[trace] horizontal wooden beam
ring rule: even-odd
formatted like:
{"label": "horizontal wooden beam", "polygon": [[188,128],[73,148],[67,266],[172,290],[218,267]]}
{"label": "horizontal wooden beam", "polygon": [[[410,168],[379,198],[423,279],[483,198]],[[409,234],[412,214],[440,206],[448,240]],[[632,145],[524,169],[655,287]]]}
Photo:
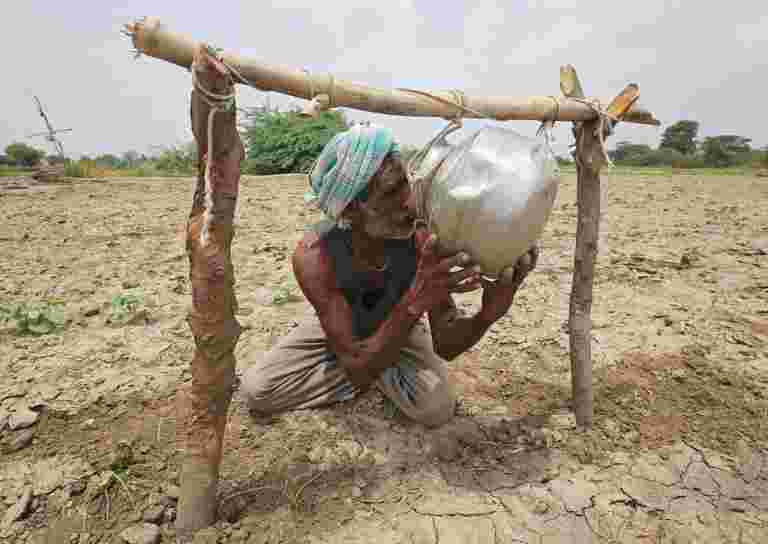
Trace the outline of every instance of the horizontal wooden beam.
{"label": "horizontal wooden beam", "polygon": [[[247,84],[260,90],[277,92],[308,100],[320,98],[323,107],[343,107],[377,113],[408,116],[454,118],[460,110],[454,104],[460,101],[466,109],[461,111],[463,118],[488,118],[502,121],[513,120],[531,120],[586,121],[596,118],[595,111],[583,102],[565,97],[542,96],[524,97],[497,96],[471,97],[449,91],[416,91],[404,89],[382,89],[338,79],[329,74],[311,74],[305,71],[265,64],[230,53],[222,53],[221,59],[240,74]],[[126,32],[131,38],[138,53],[167,61],[189,70],[199,42],[188,36],[170,30],[155,17],[149,17],[126,26]],[[661,124],[650,111],[635,103],[625,114],[621,121],[649,125]],[[611,99],[598,101],[604,106],[610,103]]]}

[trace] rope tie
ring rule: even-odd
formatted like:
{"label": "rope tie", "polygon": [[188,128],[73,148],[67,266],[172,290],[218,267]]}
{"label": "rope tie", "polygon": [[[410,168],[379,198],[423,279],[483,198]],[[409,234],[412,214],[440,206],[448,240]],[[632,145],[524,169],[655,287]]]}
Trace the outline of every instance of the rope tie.
{"label": "rope tie", "polygon": [[560,99],[552,95],[547,96],[554,102],[554,107],[551,119],[542,121],[536,133],[537,136],[544,135],[545,142],[551,151],[551,145],[554,140],[554,136],[552,135],[552,131],[558,119],[560,112]]}
{"label": "rope tie", "polygon": [[[600,151],[603,159],[609,167],[614,167],[614,164],[608,155],[606,149],[605,137],[611,133],[613,129],[613,125],[619,121],[619,118],[604,109],[598,100],[594,99],[589,99],[570,97],[570,99],[588,106],[597,114],[599,121],[597,132],[598,140],[600,144]],[[577,143],[577,149],[579,149],[582,143],[581,138]],[[577,153],[577,161],[579,154]]]}
{"label": "rope tie", "polygon": [[[234,89],[231,93],[225,94],[215,93],[204,88],[199,82],[196,70],[197,66],[194,62],[191,68],[193,86],[200,94],[201,99],[209,106],[206,129],[207,141],[207,154],[204,178],[204,203],[203,224],[200,235],[200,243],[202,248],[207,247],[210,236],[210,225],[213,218],[213,204],[211,177],[211,170],[214,154],[214,145],[213,132],[215,115],[220,112],[231,111],[235,103],[235,96]],[[242,80],[244,79],[231,67],[224,64],[228,71],[237,75]],[[219,56],[214,53],[214,57],[221,62]]]}
{"label": "rope tie", "polygon": [[327,110],[334,107],[335,101],[335,79],[333,75],[329,73],[328,76],[329,82],[325,91],[318,92],[315,86],[315,80],[311,73],[308,69],[301,69],[306,74],[307,80],[309,101],[311,102],[309,109],[304,111],[313,116],[317,112]]}

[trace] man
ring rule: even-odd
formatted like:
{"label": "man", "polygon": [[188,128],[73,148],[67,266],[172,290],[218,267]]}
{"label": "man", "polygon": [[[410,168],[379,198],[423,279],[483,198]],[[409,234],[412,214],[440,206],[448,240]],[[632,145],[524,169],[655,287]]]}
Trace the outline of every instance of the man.
{"label": "man", "polygon": [[[252,412],[265,415],[287,410],[316,407],[348,399],[374,384],[407,416],[427,426],[438,426],[452,419],[456,400],[444,364],[472,347],[480,340],[491,324],[506,314],[521,283],[535,265],[537,252],[535,248],[518,261],[507,282],[484,280],[465,254],[438,257],[435,236],[415,227],[417,203],[408,183],[400,154],[389,130],[370,126],[356,126],[332,139],[323,151],[311,173],[311,196],[329,219],[302,238],[293,256],[293,269],[299,285],[315,311],[244,375],[242,386]],[[482,307],[474,317],[460,317],[451,295],[483,287]]]}

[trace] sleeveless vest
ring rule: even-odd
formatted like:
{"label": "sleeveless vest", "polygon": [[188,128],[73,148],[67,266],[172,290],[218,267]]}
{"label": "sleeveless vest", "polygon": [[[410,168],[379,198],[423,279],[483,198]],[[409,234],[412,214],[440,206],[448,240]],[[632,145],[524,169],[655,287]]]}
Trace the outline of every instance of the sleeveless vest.
{"label": "sleeveless vest", "polygon": [[365,338],[372,335],[387,317],[411,285],[417,269],[418,256],[413,237],[403,240],[386,240],[384,249],[388,267],[385,271],[372,273],[384,277],[376,282],[371,278],[371,274],[358,270],[353,259],[351,239],[351,232],[334,226],[325,236],[326,243],[335,267],[337,285],[342,291],[353,312],[355,335],[359,338]]}

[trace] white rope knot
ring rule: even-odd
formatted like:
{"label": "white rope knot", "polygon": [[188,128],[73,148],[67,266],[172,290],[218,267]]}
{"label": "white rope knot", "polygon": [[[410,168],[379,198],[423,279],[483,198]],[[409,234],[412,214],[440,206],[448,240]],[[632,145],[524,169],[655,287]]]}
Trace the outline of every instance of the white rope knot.
{"label": "white rope knot", "polygon": [[328,74],[328,79],[327,90],[319,92],[315,86],[315,80],[311,73],[308,69],[301,70],[307,75],[308,93],[310,103],[302,110],[301,114],[307,116],[316,117],[322,112],[334,107],[334,101],[335,79],[332,74]]}
{"label": "white rope knot", "polygon": [[551,95],[549,97],[554,103],[553,113],[550,119],[542,121],[536,133],[537,137],[542,135],[543,132],[545,142],[549,149],[552,150],[552,144],[555,140],[552,131],[559,117],[560,109],[560,99]]}
{"label": "white rope knot", "polygon": [[[570,99],[581,103],[591,108],[597,115],[599,120],[599,124],[597,130],[597,136],[599,141],[602,158],[609,167],[615,167],[607,152],[605,138],[612,133],[613,127],[620,119],[604,109],[597,99],[586,99],[574,97],[570,97]],[[580,140],[577,144],[577,148],[580,147]]]}
{"label": "white rope knot", "polygon": [[[205,158],[206,162],[204,178],[204,204],[203,223],[199,239],[202,248],[207,247],[210,239],[210,227],[213,217],[213,202],[211,178],[211,170],[214,154],[214,143],[213,132],[215,115],[220,112],[232,111],[235,106],[235,96],[234,89],[231,93],[223,94],[215,93],[206,89],[200,84],[197,74],[198,65],[194,61],[191,70],[194,89],[200,93],[200,97],[209,107],[207,122],[207,153]],[[226,67],[230,74],[235,73],[242,81],[242,76],[221,61],[220,55],[209,47],[208,52]]]}

